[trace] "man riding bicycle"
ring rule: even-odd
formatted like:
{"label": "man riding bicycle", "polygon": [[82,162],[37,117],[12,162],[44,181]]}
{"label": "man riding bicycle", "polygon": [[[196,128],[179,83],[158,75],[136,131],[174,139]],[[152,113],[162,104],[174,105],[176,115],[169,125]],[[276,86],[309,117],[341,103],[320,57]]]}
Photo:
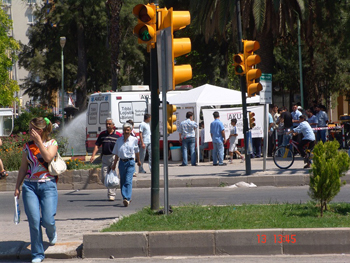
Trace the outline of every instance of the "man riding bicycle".
{"label": "man riding bicycle", "polygon": [[309,148],[310,150],[314,147],[315,141],[315,135],[310,125],[306,120],[306,116],[302,114],[299,118],[300,122],[299,126],[294,128],[295,129],[288,132],[286,133],[288,134],[293,133],[294,137],[297,133],[298,134],[302,133],[303,135],[302,141],[298,144],[298,149],[306,164],[303,168],[310,168],[311,164],[311,161],[309,160],[309,156],[306,155],[304,148],[305,145],[309,144]]}

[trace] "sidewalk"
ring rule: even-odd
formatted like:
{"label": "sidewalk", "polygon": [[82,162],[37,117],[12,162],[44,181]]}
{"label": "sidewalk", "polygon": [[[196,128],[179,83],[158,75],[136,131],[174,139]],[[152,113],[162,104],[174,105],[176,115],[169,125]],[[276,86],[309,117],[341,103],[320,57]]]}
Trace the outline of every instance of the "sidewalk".
{"label": "sidewalk", "polygon": [[[104,257],[126,257],[167,255],[171,256],[200,255],[225,255],[290,254],[314,254],[337,253],[350,253],[350,229],[346,228],[326,229],[280,229],[208,231],[133,232],[123,233],[94,233],[106,227],[112,220],[92,223],[89,219],[80,221],[79,228],[63,222],[56,222],[61,230],[61,241],[54,246],[48,246],[45,252],[46,258],[63,259],[82,256],[91,258]],[[267,159],[266,171],[262,171],[263,159],[252,159],[252,172],[250,176],[245,175],[245,164],[237,160],[226,166],[214,166],[208,162],[199,164],[195,167],[189,166],[180,168],[179,163],[170,162],[168,167],[169,187],[215,187],[234,184],[241,181],[252,182],[258,186],[299,186],[308,184],[309,170],[302,169],[303,164],[302,160],[297,159],[291,169],[285,170],[278,169],[274,164],[271,158]],[[63,190],[74,189],[91,189],[104,188],[98,178],[99,170],[91,172],[77,171],[69,175],[60,176],[58,188]],[[13,259],[30,259],[29,238],[15,235],[15,241],[6,241],[0,237],[0,260]],[[150,188],[151,184],[150,172],[145,174],[137,174],[133,181],[134,188]],[[17,174],[13,171],[6,180],[0,180],[0,190],[12,191]],[[297,243],[274,242],[274,236],[296,235]],[[258,243],[257,235],[265,235],[267,239],[266,243]],[[160,165],[160,187],[163,187],[163,165]],[[2,225],[6,228],[14,227],[13,223]],[[350,180],[349,172],[344,179]],[[22,227],[29,227],[22,223]],[[147,172],[148,166],[144,165]]]}

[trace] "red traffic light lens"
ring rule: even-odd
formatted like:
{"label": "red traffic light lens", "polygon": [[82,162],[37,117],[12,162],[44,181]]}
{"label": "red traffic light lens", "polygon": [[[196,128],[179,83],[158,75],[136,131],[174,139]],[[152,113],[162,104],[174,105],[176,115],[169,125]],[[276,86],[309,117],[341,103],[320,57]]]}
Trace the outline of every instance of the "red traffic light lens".
{"label": "red traffic light lens", "polygon": [[141,8],[139,12],[139,18],[142,22],[146,23],[150,21],[151,19],[151,18],[148,13],[148,11],[146,7],[147,6],[145,6]]}

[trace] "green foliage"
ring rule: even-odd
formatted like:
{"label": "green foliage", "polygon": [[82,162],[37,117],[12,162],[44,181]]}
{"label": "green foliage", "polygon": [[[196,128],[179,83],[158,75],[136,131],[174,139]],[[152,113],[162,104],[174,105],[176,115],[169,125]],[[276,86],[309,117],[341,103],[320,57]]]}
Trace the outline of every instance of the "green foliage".
{"label": "green foliage", "polygon": [[9,71],[12,67],[13,64],[17,59],[16,53],[19,49],[19,45],[14,38],[8,36],[8,32],[12,27],[12,20],[10,20],[8,15],[0,7],[0,70],[0,106],[11,106],[14,100],[18,100],[14,96],[14,92],[19,91],[19,87],[16,81],[10,78]]}
{"label": "green foliage", "polygon": [[2,146],[0,149],[0,156],[3,163],[5,169],[10,171],[17,170],[18,170],[21,164],[22,152],[23,147],[28,140],[29,140],[29,135],[24,132],[16,135],[11,135],[10,137],[6,137],[2,139]]}
{"label": "green foliage", "polygon": [[168,215],[160,215],[156,213],[149,208],[145,208],[138,212],[129,216],[123,218],[109,227],[103,230],[103,232],[120,231],[165,231],[188,230],[211,230],[234,229],[255,229],[278,228],[301,228],[350,227],[350,204],[346,203],[336,204],[332,203],[329,210],[325,214],[323,218],[318,217],[317,210],[314,204],[310,203],[304,204],[286,204],[248,205],[247,204],[239,206],[232,205],[222,206],[211,206],[189,205],[178,207],[173,207],[173,213]]}
{"label": "green foliage", "polygon": [[321,216],[323,216],[323,209],[327,210],[327,205],[339,192],[341,187],[345,182],[342,183],[340,179],[349,168],[350,166],[350,159],[347,153],[343,151],[338,151],[339,145],[338,141],[329,141],[324,144],[320,142],[314,147],[313,154],[314,155],[313,160],[314,162],[312,166],[310,180],[309,196],[314,200],[320,203],[321,212]]}
{"label": "green foliage", "polygon": [[55,118],[53,113],[49,112],[47,108],[43,107],[30,107],[28,112],[24,112],[20,115],[14,120],[14,125],[13,134],[17,134],[23,132],[28,132],[29,128],[29,124],[30,120],[36,117],[47,117],[53,123]]}

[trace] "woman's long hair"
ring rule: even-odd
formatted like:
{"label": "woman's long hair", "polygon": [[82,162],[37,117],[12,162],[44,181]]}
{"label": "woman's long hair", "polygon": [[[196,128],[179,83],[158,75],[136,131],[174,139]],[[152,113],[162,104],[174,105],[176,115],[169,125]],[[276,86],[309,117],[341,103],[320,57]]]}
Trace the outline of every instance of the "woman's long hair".
{"label": "woman's long hair", "polygon": [[30,122],[30,124],[34,127],[38,129],[42,129],[43,131],[41,135],[42,140],[44,141],[48,141],[50,138],[50,134],[52,130],[52,125],[51,121],[48,121],[48,124],[45,119],[49,120],[47,118],[39,117],[36,118],[33,118]]}

